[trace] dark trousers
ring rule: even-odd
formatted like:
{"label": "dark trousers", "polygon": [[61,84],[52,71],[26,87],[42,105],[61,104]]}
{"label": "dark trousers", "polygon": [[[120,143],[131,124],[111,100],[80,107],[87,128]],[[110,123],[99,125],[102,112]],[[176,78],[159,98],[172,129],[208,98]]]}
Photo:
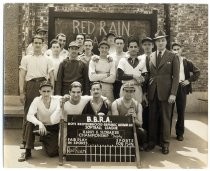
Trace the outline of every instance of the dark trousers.
{"label": "dark trousers", "polygon": [[28,121],[26,119],[27,114],[30,106],[35,97],[39,96],[40,95],[39,90],[40,83],[45,80],[47,79],[44,78],[37,78],[37,80],[35,80],[27,81],[26,84],[25,88],[26,92],[25,98],[24,111],[23,124],[22,128],[23,130],[22,137],[24,144],[26,140],[25,141],[26,126]]}
{"label": "dark trousers", "polygon": [[[184,118],[186,105],[187,95],[185,91],[185,87],[182,87],[180,83],[177,91],[176,100],[177,116],[178,114],[175,128],[176,130],[176,135],[178,136],[182,136],[184,133]],[[172,127],[173,111],[174,111],[175,103],[172,106],[172,112],[171,123],[171,127]]]}
{"label": "dark trousers", "polygon": [[137,126],[136,130],[138,142],[139,146],[142,147],[147,141],[147,131],[146,131],[142,128],[138,128]]}
{"label": "dark trousers", "polygon": [[149,116],[149,106],[145,106],[143,107],[142,118],[143,121],[142,128],[148,132],[148,128]]}
{"label": "dark trousers", "polygon": [[113,84],[113,91],[114,99],[118,99],[120,97],[119,93],[120,95],[120,91],[122,84],[123,83],[119,80],[116,80]]}
{"label": "dark trousers", "polygon": [[[58,138],[59,128],[59,124],[54,124],[56,125],[45,125],[46,128],[49,133],[47,135],[41,136],[40,137],[40,141],[42,141],[44,148],[48,156],[53,157],[58,155]],[[35,134],[33,132],[35,129],[36,131],[38,127],[35,127],[32,123],[28,122],[27,121],[26,130],[26,142],[25,149],[33,149],[34,147]]]}
{"label": "dark trousers", "polygon": [[157,91],[154,96],[154,97],[153,101],[150,101],[149,112],[149,120],[148,139],[150,144],[160,144],[164,146],[169,146],[170,136],[170,129],[171,117],[172,105],[167,102],[169,101],[160,101],[158,98]]}

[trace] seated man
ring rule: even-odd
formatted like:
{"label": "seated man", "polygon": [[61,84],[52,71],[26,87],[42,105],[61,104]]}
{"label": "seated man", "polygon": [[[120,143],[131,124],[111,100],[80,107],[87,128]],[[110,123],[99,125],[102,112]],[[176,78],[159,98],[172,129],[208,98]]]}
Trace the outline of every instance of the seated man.
{"label": "seated man", "polygon": [[146,133],[142,127],[142,107],[140,103],[139,103],[135,100],[133,98],[135,92],[135,88],[134,83],[130,82],[128,82],[123,85],[123,91],[122,95],[124,95],[120,98],[115,100],[112,104],[112,109],[111,107],[112,113],[112,115],[127,116],[131,115],[132,116],[135,118],[135,123],[137,128],[137,132],[138,140],[141,150],[143,150],[145,145],[146,145]]}
{"label": "seated man", "polygon": [[83,110],[82,114],[89,115],[108,115],[106,114],[110,113],[110,104],[105,101],[104,100],[101,96],[102,94],[102,84],[99,82],[93,82],[91,85],[91,89],[90,91],[93,98],[88,102]]}
{"label": "seated man", "polygon": [[27,119],[26,134],[27,136],[25,148],[26,150],[21,156],[18,160],[19,162],[23,162],[31,157],[31,151],[34,147],[35,134],[31,131],[29,130],[34,130],[35,126],[38,126],[38,130],[37,132],[41,137],[43,144],[45,150],[48,156],[53,157],[58,155],[58,134],[59,130],[60,114],[60,97],[58,96],[52,96],[53,91],[53,87],[51,83],[47,81],[43,81],[40,85],[40,89],[39,91],[41,95],[41,96],[35,98],[31,104],[27,115]]}
{"label": "seated man", "polygon": [[[83,110],[86,105],[92,98],[92,96],[82,96],[82,86],[80,82],[74,81],[70,86],[69,95],[65,95],[64,98],[64,117],[63,115],[64,121],[67,121],[67,115],[81,115]],[[67,135],[67,124],[64,124],[64,139],[66,139]],[[64,149],[64,153],[65,155],[66,147],[66,140],[64,140],[64,145],[63,143]],[[107,98],[102,96],[103,101],[104,100],[107,100]],[[108,101],[107,103],[109,103]]]}

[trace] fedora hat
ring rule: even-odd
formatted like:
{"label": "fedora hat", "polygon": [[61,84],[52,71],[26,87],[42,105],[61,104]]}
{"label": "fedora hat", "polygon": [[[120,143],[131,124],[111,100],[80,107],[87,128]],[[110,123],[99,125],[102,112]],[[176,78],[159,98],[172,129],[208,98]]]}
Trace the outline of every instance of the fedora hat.
{"label": "fedora hat", "polygon": [[157,40],[158,39],[167,37],[169,35],[165,35],[167,34],[162,30],[158,30],[160,31],[156,31],[158,32],[156,33],[154,38],[152,39]]}

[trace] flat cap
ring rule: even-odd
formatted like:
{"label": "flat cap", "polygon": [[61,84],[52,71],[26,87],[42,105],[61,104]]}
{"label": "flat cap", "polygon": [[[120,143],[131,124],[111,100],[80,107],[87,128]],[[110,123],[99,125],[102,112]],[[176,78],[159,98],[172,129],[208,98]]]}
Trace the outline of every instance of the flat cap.
{"label": "flat cap", "polygon": [[77,42],[76,41],[72,41],[71,43],[70,41],[69,47],[78,47],[79,49],[79,46]]}
{"label": "flat cap", "polygon": [[98,46],[99,47],[102,45],[107,45],[110,49],[110,45],[107,43],[108,42],[104,40],[100,42]]}
{"label": "flat cap", "polygon": [[153,42],[152,38],[148,37],[144,37],[141,42],[142,44],[147,41],[152,42]]}
{"label": "flat cap", "polygon": [[42,81],[39,88],[40,89],[43,87],[48,86],[52,88],[53,88],[52,84],[48,81]]}
{"label": "flat cap", "polygon": [[48,30],[42,27],[38,27],[36,30],[36,33],[43,32],[45,32],[46,34],[47,31]]}
{"label": "flat cap", "polygon": [[123,84],[123,88],[127,90],[127,89],[131,90],[135,90],[135,87],[133,82],[125,82],[127,83]]}

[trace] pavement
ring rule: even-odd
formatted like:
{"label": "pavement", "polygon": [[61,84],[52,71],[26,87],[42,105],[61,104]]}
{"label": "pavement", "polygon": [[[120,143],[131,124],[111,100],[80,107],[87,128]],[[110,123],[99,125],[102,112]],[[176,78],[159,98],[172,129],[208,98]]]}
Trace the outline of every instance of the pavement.
{"label": "pavement", "polygon": [[[163,155],[160,150],[162,150],[158,146],[153,150],[149,152],[141,152],[141,168],[144,169],[208,169],[208,113],[186,113],[185,126],[185,130],[184,141],[177,141],[176,138],[174,126],[175,126],[175,116],[173,122],[173,127],[171,136],[170,151],[169,155]],[[4,159],[3,163],[5,168],[84,168],[82,169],[89,168],[118,169],[136,169],[136,163],[106,163],[94,162],[90,163],[78,162],[69,162],[65,161],[63,166],[58,166],[58,157],[51,158],[47,157],[47,156],[42,148],[41,144],[37,142],[35,148],[32,152],[32,158],[24,162],[18,162],[18,158],[23,150],[19,149],[19,144],[21,141],[21,129],[4,129]]]}

